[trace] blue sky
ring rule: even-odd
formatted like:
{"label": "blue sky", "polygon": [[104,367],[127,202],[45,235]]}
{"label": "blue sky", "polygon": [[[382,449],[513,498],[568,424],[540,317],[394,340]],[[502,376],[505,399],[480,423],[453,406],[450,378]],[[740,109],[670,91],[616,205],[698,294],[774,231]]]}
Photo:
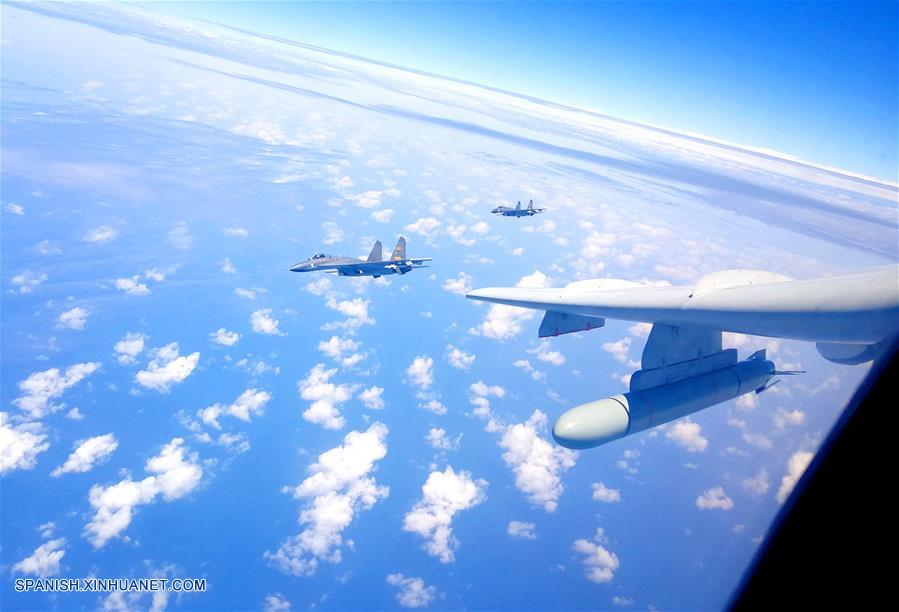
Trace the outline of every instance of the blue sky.
{"label": "blue sky", "polygon": [[[755,268],[805,278],[896,262],[895,186],[760,153],[474,86],[121,5],[3,3],[0,393],[2,407],[0,596],[15,608],[322,609],[565,609],[720,608],[728,598],[793,484],[867,370],[829,364],[809,344],[733,335],[724,340],[744,357],[763,347],[780,368],[808,370],[762,394],[716,406],[680,421],[573,456],[551,442],[549,427],[566,408],[625,391],[647,338],[647,326],[611,321],[602,329],[540,342],[537,313],[476,303],[462,297],[473,286],[559,286],[587,278],[614,277],[658,285],[686,284],[721,268]],[[409,255],[433,257],[432,268],[378,281],[293,274],[286,268],[318,251],[364,257],[378,238],[388,247],[406,235]],[[184,595],[14,593],[15,577],[206,577],[208,593]],[[497,204],[532,199],[550,212],[528,220],[495,218],[488,212]]]}
{"label": "blue sky", "polygon": [[175,2],[155,9],[196,17],[532,95],[557,102],[589,107],[617,116],[777,150],[811,161],[897,181],[897,93],[899,22],[896,2],[774,2],[356,3],[193,3]]}

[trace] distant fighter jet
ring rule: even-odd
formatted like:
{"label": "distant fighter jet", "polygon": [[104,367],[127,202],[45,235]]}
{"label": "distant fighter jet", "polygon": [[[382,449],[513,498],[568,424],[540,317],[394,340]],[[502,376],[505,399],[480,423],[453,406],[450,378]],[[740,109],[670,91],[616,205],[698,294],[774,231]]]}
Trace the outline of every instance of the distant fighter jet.
{"label": "distant fighter jet", "polygon": [[629,392],[577,406],[560,415],[553,427],[553,437],[562,446],[578,449],[593,447],[651,428],[750,392],[760,393],[775,383],[774,376],[799,373],[778,371],[763,349],[739,362],[736,348],[722,349],[722,331],[816,342],[817,351],[826,359],[839,364],[856,365],[877,359],[899,334],[899,267],[893,265],[838,277],[797,281],[776,273],[751,270],[729,270],[708,274],[690,286],[654,287],[617,279],[598,279],[573,282],[563,288],[489,288],[472,291],[467,297],[494,303],[546,311],[539,333],[540,338],[603,327],[606,318],[653,323],[642,357],[642,369],[631,375]]}
{"label": "distant fighter jet", "polygon": [[490,212],[502,216],[515,217],[532,216],[538,213],[544,212],[547,209],[541,208],[534,208],[532,199],[526,209],[522,209],[520,200],[517,204],[515,208],[507,207],[502,205],[495,208]]}
{"label": "distant fighter jet", "polygon": [[375,278],[385,275],[397,274],[401,275],[420,267],[429,267],[421,264],[432,258],[406,258],[406,242],[404,237],[400,237],[390,259],[382,260],[382,245],[380,241],[376,241],[367,260],[331,255],[320,253],[288,269],[294,272],[302,272],[321,271],[342,276],[371,276]]}

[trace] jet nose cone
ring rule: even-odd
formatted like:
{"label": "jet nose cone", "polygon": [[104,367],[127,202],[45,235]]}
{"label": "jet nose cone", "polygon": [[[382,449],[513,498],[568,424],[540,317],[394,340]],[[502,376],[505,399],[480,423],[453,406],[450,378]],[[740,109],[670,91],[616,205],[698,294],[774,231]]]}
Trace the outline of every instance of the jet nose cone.
{"label": "jet nose cone", "polygon": [[302,272],[308,270],[311,265],[307,262],[301,262],[289,268],[289,271],[298,272]]}
{"label": "jet nose cone", "polygon": [[600,400],[575,407],[562,414],[554,424],[552,434],[557,443],[564,447],[572,449],[583,449],[595,447],[626,435],[629,427],[629,417],[626,409],[627,401],[623,395]]}

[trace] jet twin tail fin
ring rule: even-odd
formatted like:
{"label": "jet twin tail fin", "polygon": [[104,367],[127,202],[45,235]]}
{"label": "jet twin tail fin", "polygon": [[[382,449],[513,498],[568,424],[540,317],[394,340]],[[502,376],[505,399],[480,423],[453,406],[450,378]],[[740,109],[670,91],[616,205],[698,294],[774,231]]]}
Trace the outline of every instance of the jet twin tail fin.
{"label": "jet twin tail fin", "polygon": [[378,262],[382,261],[382,244],[380,241],[376,241],[367,259],[368,262]]}
{"label": "jet twin tail fin", "polygon": [[406,260],[406,241],[404,237],[400,237],[398,241],[391,257],[391,260],[395,261]]}

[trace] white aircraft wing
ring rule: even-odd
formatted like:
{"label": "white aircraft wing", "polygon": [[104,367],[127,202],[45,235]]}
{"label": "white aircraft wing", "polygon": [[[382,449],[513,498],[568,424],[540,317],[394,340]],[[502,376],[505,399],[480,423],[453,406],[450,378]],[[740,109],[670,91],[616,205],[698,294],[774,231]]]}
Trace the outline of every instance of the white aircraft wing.
{"label": "white aircraft wing", "polygon": [[[728,270],[703,276],[694,286],[654,287],[613,279],[579,281],[560,288],[489,288],[473,290],[467,297],[494,303],[547,311],[540,329],[541,338],[604,326],[604,318],[653,323],[655,328],[646,349],[661,355],[656,361],[668,361],[683,354],[720,352],[720,331],[727,331],[817,342],[822,356],[840,363],[860,363],[865,361],[899,331],[899,267],[892,265],[844,276],[797,281],[775,273],[750,270]],[[682,334],[684,339],[679,349],[676,341]]]}

